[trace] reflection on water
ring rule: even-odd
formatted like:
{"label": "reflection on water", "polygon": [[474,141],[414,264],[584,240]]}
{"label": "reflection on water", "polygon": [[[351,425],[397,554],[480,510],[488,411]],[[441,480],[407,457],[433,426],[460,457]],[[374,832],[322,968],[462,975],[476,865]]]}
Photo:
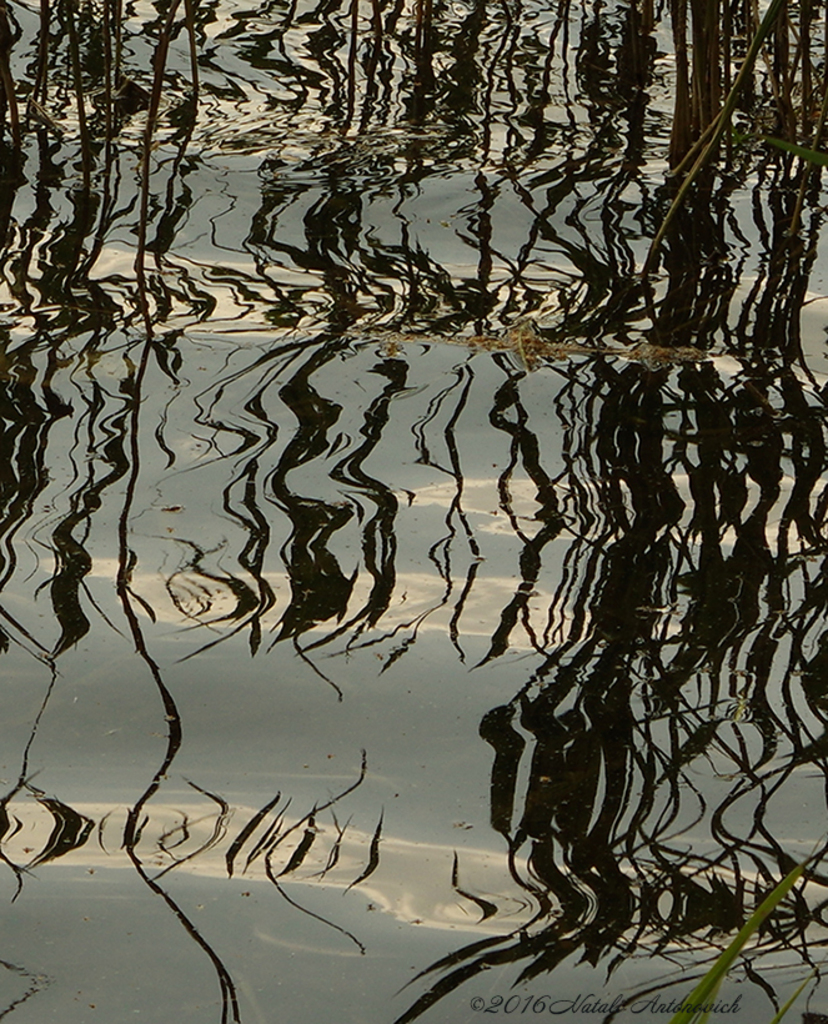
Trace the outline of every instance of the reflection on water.
{"label": "reflection on water", "polygon": [[[772,154],[752,181],[736,166],[677,223],[652,290],[635,276],[668,198],[663,185],[671,83],[663,28],[642,37],[635,6],[383,4],[202,5],[198,14],[200,102],[193,106],[186,31],[174,36],[145,193],[139,167],[144,102],[124,111],[109,142],[90,112],[96,175],[85,177],[72,82],[56,42],[43,121],[30,121],[20,157],[5,147],[0,276],[0,645],[4,666],[0,851],[6,877],[0,1006],[22,1021],[107,1019],[391,1021],[473,1018],[477,1002],[601,990],[621,1020],[654,994],[680,997],[784,872],[814,853],[806,883],[768,924],[728,985],[757,1020],[769,1019],[824,946],[826,741],[826,393],[819,196],[801,242],[784,234],[796,194],[787,156]],[[147,81],[162,9],[128,7],[122,60],[136,89]],[[22,93],[38,44],[38,19],[20,7],[14,71]],[[76,12],[90,96],[99,85],[95,12]],[[817,983],[808,1010],[827,1012]]]}
{"label": "reflection on water", "polygon": [[[382,836],[382,821],[369,833],[354,827],[351,815],[341,820],[336,811],[317,807],[299,819],[287,818],[291,798],[271,800],[261,809],[229,805],[215,794],[206,794],[209,804],[156,805],[144,823],[136,853],[154,884],[175,870],[203,880],[237,878],[247,899],[251,885],[261,894],[268,884],[300,912],[309,913],[301,904],[303,889],[330,889],[338,895],[357,887],[351,899],[363,910],[391,915],[401,923],[474,935],[509,934],[531,918],[532,901],[505,869],[505,861],[492,850],[465,847],[462,857],[451,846]],[[88,805],[72,808],[36,792],[35,800],[15,802],[13,810],[17,831],[5,840],[5,853],[22,889],[23,875],[52,860],[94,876],[98,871],[135,870],[129,855],[119,848],[129,808]],[[331,939],[324,926],[348,938],[361,956],[367,953],[362,942],[331,920],[318,917],[320,938]],[[282,940],[285,946],[292,945],[289,933]],[[347,941],[340,952],[347,954]]]}

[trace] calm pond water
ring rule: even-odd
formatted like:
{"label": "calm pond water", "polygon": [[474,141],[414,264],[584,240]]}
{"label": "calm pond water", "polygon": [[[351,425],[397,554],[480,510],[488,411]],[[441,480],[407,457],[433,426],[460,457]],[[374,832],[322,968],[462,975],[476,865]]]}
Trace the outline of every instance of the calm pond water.
{"label": "calm pond water", "polygon": [[[48,89],[30,110],[20,158],[2,148],[0,292],[0,556],[2,932],[0,1010],[16,1022],[468,1022],[516,1015],[568,1021],[664,1022],[781,875],[813,852],[807,880],[775,915],[722,986],[711,1020],[767,1021],[823,956],[828,755],[826,258],[818,188],[807,205],[802,248],[783,236],[797,188],[781,154],[742,154],[675,226],[650,294],[636,276],[670,196],[664,187],[673,69],[667,27],[640,41],[629,4],[267,2],[257,7],[218,0],[198,6],[199,100],[193,103],[186,31],[173,36],[142,214],[140,159],[144,112],[124,110],[108,146],[101,127],[101,20],[90,7],[54,11]],[[123,61],[140,109],[165,6],[135,2],[124,11]],[[15,4],[12,68],[24,114],[41,26],[35,7]],[[828,1020],[828,999],[817,974],[791,1014],[812,1024]],[[78,118],[68,50],[74,18],[83,60],[86,129]]]}

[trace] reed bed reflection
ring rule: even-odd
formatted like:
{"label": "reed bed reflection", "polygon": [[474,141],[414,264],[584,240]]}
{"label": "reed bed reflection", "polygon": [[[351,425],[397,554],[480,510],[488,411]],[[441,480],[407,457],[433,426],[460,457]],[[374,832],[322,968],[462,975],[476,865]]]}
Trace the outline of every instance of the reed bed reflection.
{"label": "reed bed reflection", "polygon": [[[483,970],[516,962],[525,982],[577,955],[607,970],[631,957],[693,950],[695,965],[714,959],[721,937],[736,929],[766,890],[812,847],[825,789],[824,584],[825,437],[822,387],[813,375],[764,349],[753,362],[697,352],[694,360],[647,363],[617,354],[558,352],[527,370],[516,352],[452,351],[453,371],[445,382],[421,366],[422,342],[363,342],[341,337],[275,349],[200,398],[205,453],[184,465],[155,460],[153,498],[136,488],[121,602],[136,645],[158,686],[169,730],[165,760],[126,820],[125,848],[138,851],[145,825],[173,770],[187,727],[151,648],[169,622],[184,630],[190,660],[243,638],[250,657],[276,659],[289,644],[338,703],[350,699],[337,666],[341,659],[369,655],[377,673],[391,677],[438,634],[452,642],[455,657],[480,672],[519,649],[528,655],[524,685],[481,719],[480,738],[491,747],[490,825],[501,837],[511,876],[533,908],[531,920],[458,949],[432,966],[439,976],[399,1019],[412,1019]],[[9,635],[50,663],[115,614],[96,605],[86,583],[106,528],[97,524],[108,492],[77,476],[75,510],[52,527],[60,563],[48,582],[57,638],[49,654],[34,631],[7,618]],[[772,925],[752,954],[819,960],[824,885],[818,852],[806,889]],[[270,880],[299,867],[313,845],[321,806],[310,811]],[[224,514],[213,523],[173,498],[186,477],[216,482],[187,484],[191,493],[214,493]],[[801,794],[811,822],[790,834],[790,793]],[[382,864],[382,827],[374,822],[375,841],[361,870]],[[110,441],[107,461],[129,473],[130,457]],[[459,860],[456,891],[497,907],[489,895],[463,885]],[[351,383],[362,402],[348,400],[342,365],[360,366]],[[178,421],[166,419],[166,448],[175,453]],[[240,404],[222,393],[243,381],[248,400]],[[442,533],[414,524],[426,508]],[[141,521],[154,513],[167,538]]]}
{"label": "reed bed reflection", "polygon": [[[731,8],[733,52],[679,4],[341,3],[300,4],[2,7],[0,65],[8,132],[0,147],[0,650],[7,672],[0,838],[13,929],[48,872],[120,869],[176,923],[178,940],[143,942],[148,955],[194,949],[218,993],[215,1019],[241,1021],[255,986],[242,984],[245,953],[185,900],[195,891],[248,898],[254,884],[290,914],[277,927],[249,911],[249,933],[274,947],[305,927],[361,961],[393,944],[376,919],[452,935],[439,953],[402,950],[396,1000],[353,1020],[436,1018],[467,983],[508,966],[518,986],[586,963],[611,980],[636,961],[653,965],[623,1006],[647,995],[673,964],[700,972],[790,866],[814,852],[807,879],[763,930],[739,976],[778,1005],[774,972],[818,964],[825,942],[826,642],[826,355],[811,320],[824,317],[821,197],[813,170],[765,139],[806,142],[823,94],[813,11],[785,11],[738,116],[757,133],[751,150],[734,138],[671,222],[648,279],[640,271],[676,189],[663,175],[705,141],[756,18],[741,6]],[[475,752],[438,749],[429,738],[415,771],[437,761],[446,786],[467,784],[466,755],[485,759],[488,803],[481,823],[431,810],[432,793],[381,752],[405,736],[418,692],[433,702],[431,731],[443,727],[457,679],[490,702],[474,719]],[[8,956],[16,986],[6,1009],[33,1013],[53,981]],[[412,841],[404,827],[427,816],[434,833]],[[347,714],[358,699],[370,707],[358,733]],[[190,975],[173,971],[168,987],[187,994]]]}

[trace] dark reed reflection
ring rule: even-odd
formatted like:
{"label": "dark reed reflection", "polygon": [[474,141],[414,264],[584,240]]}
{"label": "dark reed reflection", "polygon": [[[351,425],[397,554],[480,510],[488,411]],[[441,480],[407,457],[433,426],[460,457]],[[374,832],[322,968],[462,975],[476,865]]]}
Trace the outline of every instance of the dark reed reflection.
{"label": "dark reed reflection", "polygon": [[[581,409],[554,491],[565,497],[566,575],[530,634],[544,656],[514,700],[484,716],[479,733],[492,747],[491,824],[504,837],[515,876],[537,900],[537,918],[510,938],[464,947],[431,967],[439,976],[399,1020],[411,1020],[477,973],[512,961],[523,965],[518,979],[527,982],[577,954],[611,972],[641,950],[708,949],[708,964],[718,954],[720,938],[734,931],[802,853],[774,827],[788,784],[806,763],[825,788],[825,710],[814,689],[815,675],[808,652],[823,649],[823,581],[824,405],[821,396],[784,366],[747,368],[728,381],[710,363],[689,364],[676,371],[602,365],[592,369],[602,379],[600,411],[591,425],[582,370],[572,372],[556,403],[560,416]],[[820,959],[824,876],[816,862],[809,893],[771,924],[754,956],[784,949],[811,965]],[[523,547],[516,597],[503,611],[488,657],[502,655],[522,616],[527,635],[532,625],[525,592],[538,584],[545,525]],[[519,412],[508,428],[533,456],[520,464],[538,485],[538,514],[549,520],[539,496],[548,485],[527,415]],[[509,406],[521,409],[513,370]],[[524,764],[529,778],[518,788]]]}
{"label": "dark reed reflection", "polygon": [[[795,364],[763,347],[752,361],[653,346],[599,353],[532,338],[533,373],[516,350],[472,355],[458,348],[445,381],[420,368],[421,345],[402,341],[393,348],[324,337],[314,345],[283,347],[243,373],[250,415],[247,440],[233,419],[244,407],[217,394],[207,401],[218,456],[188,468],[188,475],[224,478],[222,505],[237,527],[236,566],[213,558],[218,542],[181,507],[165,504],[169,541],[182,555],[164,568],[165,589],[135,571],[152,556],[138,533],[123,551],[125,620],[156,684],[169,728],[167,755],[125,822],[124,843],[143,877],[146,818],[161,795],[186,727],[136,618],[140,611],[161,622],[174,610],[190,635],[190,658],[246,634],[249,654],[274,659],[287,643],[347,702],[336,659],[371,651],[377,673],[397,673],[436,626],[479,671],[516,649],[532,653],[523,688],[483,717],[479,734],[492,749],[490,813],[513,876],[534,911],[528,923],[458,948],[420,979],[427,987],[400,1019],[411,1019],[483,970],[516,962],[525,982],[577,956],[605,969],[653,950],[691,950],[698,971],[779,876],[808,851],[819,828],[790,833],[787,792],[808,769],[810,799],[824,789],[823,584],[825,449],[823,387]],[[78,514],[62,519],[64,568],[50,584],[58,633],[54,658],[105,619],[82,584],[93,563],[75,532],[103,507],[77,502]],[[752,958],[784,951],[811,964],[821,944],[822,872],[817,858],[806,890],[771,925]],[[288,827],[292,842],[258,848],[273,884],[306,863],[317,841],[321,803]],[[56,824],[33,863],[45,863],[88,842],[93,816],[32,788]],[[254,832],[280,816],[271,794],[229,841],[226,800],[201,788],[218,809],[213,835],[185,855],[195,861],[227,834],[229,864],[237,865]],[[342,889],[382,862],[382,815],[377,807],[374,836]],[[411,529],[417,509],[433,501],[443,533]],[[321,873],[337,853],[338,817],[323,859],[308,860]],[[406,494],[407,461],[431,478]],[[351,400],[341,372],[348,364],[360,367],[350,386],[362,401]],[[498,906],[457,877],[456,892]],[[173,488],[181,473],[173,465],[155,479]],[[498,463],[481,501],[481,469]],[[10,637],[34,647],[21,628]]]}
{"label": "dark reed reflection", "polygon": [[[645,997],[674,963],[688,969],[657,987],[683,986],[704,968],[781,874],[815,850],[807,881],[764,930],[740,976],[778,1006],[774,969],[817,963],[824,941],[825,661],[826,363],[824,354],[820,194],[813,184],[801,235],[790,236],[800,174],[787,154],[733,152],[726,172],[701,187],[666,236],[661,275],[642,285],[639,269],[674,189],[664,178],[673,124],[666,10],[644,4],[326,3],[128,7],[122,20],[86,5],[11,9],[15,45],[0,52],[9,136],[0,143],[0,646],[8,689],[0,841],[13,929],[45,879],[120,869],[162,908],[179,938],[157,938],[165,923],[141,923],[142,945],[160,958],[190,947],[210,972],[213,1019],[241,1021],[256,985],[244,982],[248,939],[319,956],[320,934],[360,962],[392,946],[373,921],[385,917],[403,937],[396,1001],[352,1016],[360,1022],[454,1012],[456,992],[489,969],[512,967],[518,985],[586,963],[611,980],[631,962],[653,965],[624,1003]],[[472,769],[435,743],[399,770],[382,743],[415,708],[405,698],[421,691],[436,733],[448,718],[455,677],[491,703],[474,720],[489,773],[485,840],[463,846],[458,836],[475,827],[414,781],[432,758],[458,790]],[[239,944],[205,913],[181,879],[252,905],[256,883],[290,916],[251,920]],[[53,979],[0,949],[0,962],[17,984],[5,1011],[34,1004]],[[420,926],[449,937],[437,953],[408,938]],[[186,1003],[197,984],[172,966],[170,988]],[[365,703],[365,752],[350,708]],[[348,768],[331,769],[337,742],[347,743]]]}

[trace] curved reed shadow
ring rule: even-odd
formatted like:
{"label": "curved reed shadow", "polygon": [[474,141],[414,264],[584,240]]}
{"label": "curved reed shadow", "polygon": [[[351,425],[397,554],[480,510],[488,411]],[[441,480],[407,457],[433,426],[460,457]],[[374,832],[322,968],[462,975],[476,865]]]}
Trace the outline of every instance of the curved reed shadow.
{"label": "curved reed shadow", "polygon": [[[241,1021],[236,984],[214,946],[162,880],[175,871],[205,871],[212,885],[219,878],[264,876],[290,905],[357,946],[362,955],[367,950],[357,937],[334,920],[305,908],[300,897],[291,896],[285,888],[301,870],[303,885],[321,882],[333,871],[337,876],[336,888],[345,891],[368,880],[379,866],[383,815],[375,828],[362,870],[357,865],[366,843],[350,836],[351,816],[341,826],[334,808],[360,787],[366,776],[366,752],[354,781],[337,793],[319,801],[303,815],[286,817],[292,801],[278,793],[257,811],[232,807],[221,797],[191,782],[190,787],[204,800],[183,811],[152,801],[162,787],[159,778],[133,807],[110,808],[93,818],[54,797],[48,797],[29,781],[22,781],[0,801],[0,858],[17,879],[16,899],[35,869],[59,860],[98,866],[119,856],[106,845],[114,841],[148,889],[163,900],[186,934],[209,958],[218,978],[222,999],[221,1021]],[[48,977],[3,961],[2,966],[19,975],[28,985],[5,1013],[52,983]],[[318,837],[326,819],[327,831],[336,833],[333,843]],[[231,818],[243,809],[246,816],[231,827]],[[21,851],[26,853],[26,863],[17,861]],[[35,802],[18,798],[33,795]]]}
{"label": "curved reed shadow", "polygon": [[[590,372],[600,380],[601,401],[593,406],[566,393],[582,391],[583,367],[573,368],[557,402],[559,411],[581,410],[564,453],[565,472],[552,489],[566,496],[566,573],[547,612],[548,631],[532,630],[545,654],[515,699],[484,716],[479,733],[492,747],[491,826],[503,835],[515,876],[537,903],[535,920],[510,938],[465,946],[423,971],[424,992],[397,1020],[410,1021],[483,970],[510,964],[520,965],[517,983],[527,982],[577,957],[611,975],[626,959],[643,953],[668,958],[691,948],[697,971],[714,960],[724,936],[738,929],[769,888],[803,856],[802,845],[780,836],[777,822],[787,786],[804,766],[828,780],[825,742],[826,714],[818,677],[824,646],[824,582],[825,409],[822,392],[780,360],[768,367],[766,347],[755,363],[728,380],[708,361],[673,370],[611,365],[599,356]],[[806,888],[771,925],[752,956],[747,976],[774,996],[772,985],[755,972],[762,957],[783,950],[807,966],[826,943],[822,917],[825,901],[824,836]],[[503,655],[514,635],[528,588],[536,586],[542,551],[558,533],[543,526],[523,548],[520,583],[495,632],[487,659]],[[555,505],[540,498],[549,484],[527,414],[519,414],[500,427],[518,438],[522,468],[537,485],[545,524]],[[492,408],[520,407],[520,375],[512,372],[506,397]]]}
{"label": "curved reed shadow", "polygon": [[[244,632],[250,657],[274,658],[286,642],[343,701],[346,692],[321,655],[380,654],[382,672],[396,671],[437,622],[461,663],[481,648],[469,619],[477,598],[494,610],[476,667],[483,672],[518,647],[533,658],[522,689],[483,716],[479,733],[493,750],[489,811],[513,879],[532,909],[528,923],[455,950],[422,973],[406,1022],[488,967],[517,964],[525,981],[579,958],[611,974],[626,957],[688,950],[701,966],[799,850],[775,819],[803,767],[825,776],[825,383],[808,363],[799,329],[823,217],[815,194],[803,242],[785,237],[793,205],[791,162],[779,156],[762,164],[749,226],[732,211],[740,173],[712,184],[671,228],[662,279],[650,293],[637,281],[637,261],[670,196],[647,169],[669,129],[644,90],[658,91],[654,41],[632,3],[607,20],[599,6],[574,16],[568,2],[526,16],[513,5],[358,5],[355,1],[235,10],[219,25],[219,4],[205,4],[187,26],[204,44],[201,87],[210,113],[198,124],[181,53],[164,74],[163,48],[176,42],[175,6],[152,14],[126,42],[123,71],[90,58],[100,40],[91,7],[58,10],[72,54],[27,28],[20,61],[38,53],[37,108],[20,157],[1,149],[0,268],[9,323],[1,325],[0,423],[5,461],[0,486],[0,585],[20,584],[20,539],[48,494],[50,510],[33,535],[55,558],[45,580],[57,635],[47,643],[4,606],[0,648],[20,647],[49,667],[102,626],[129,638],[150,677],[165,727],[165,750],[126,817],[121,838],[134,870],[210,960],[220,986],[223,1021],[240,1019],[232,972],[162,884],[165,875],[209,856],[228,836],[229,807],[221,796],[193,785],[212,810],[210,835],[188,847],[189,818],[150,841],[152,813],[184,742],[183,720],[140,615],[153,625],[167,614],[195,637],[191,659]],[[346,880],[336,874],[349,832],[332,810],[348,790],[288,821],[286,800],[267,793],[224,849],[226,874],[259,867],[286,900],[288,878],[309,868],[346,890],[373,878],[386,839],[380,811]],[[26,789],[52,824],[47,839],[27,863],[4,854],[19,891],[28,869],[84,847],[94,818],[33,787],[28,740],[19,779],[0,804],[0,837],[6,847],[16,832],[12,803]],[[216,515],[167,531],[176,564],[143,551],[135,524],[171,479],[198,473],[237,531],[229,542]],[[418,493],[397,467],[411,445],[414,465],[448,493],[438,534],[417,543],[428,597],[408,612],[401,551]],[[824,878],[818,857],[808,885],[764,934],[753,962],[782,950],[805,963],[823,942]],[[471,467],[491,442],[506,458],[486,467],[513,557],[505,592],[489,584],[486,534],[473,508]],[[417,345],[474,331],[478,356],[462,351],[439,381],[418,378]],[[99,600],[90,586],[96,543],[114,545],[105,514],[116,506],[116,607]],[[232,150],[258,159],[253,197],[245,207],[223,160]],[[233,349],[227,365],[197,386],[200,335]],[[450,885],[489,922],[500,913],[496,900],[465,886],[455,859]],[[135,81],[160,33],[153,86],[145,97]],[[505,329],[530,315],[540,338],[512,339]],[[201,205],[205,170],[228,208]],[[188,459],[184,443],[204,433],[210,457]],[[141,567],[164,578],[162,597],[139,580]],[[129,98],[149,110],[146,129],[130,121]],[[146,380],[154,369],[174,393],[158,398]],[[144,149],[141,187],[130,172],[139,140]],[[147,869],[147,847],[168,859],[157,873]],[[330,917],[328,924],[361,950],[363,942]],[[247,350],[249,320],[267,341]],[[332,822],[325,847],[318,824],[328,811]],[[532,369],[547,388],[539,411]],[[149,482],[149,453],[166,466]],[[226,44],[230,70],[213,57]]]}

